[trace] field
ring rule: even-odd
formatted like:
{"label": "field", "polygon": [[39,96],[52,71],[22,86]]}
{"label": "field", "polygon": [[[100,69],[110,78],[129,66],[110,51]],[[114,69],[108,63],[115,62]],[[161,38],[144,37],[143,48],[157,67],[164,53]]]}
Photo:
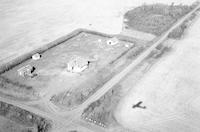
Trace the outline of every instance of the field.
{"label": "field", "polygon": [[49,131],[51,128],[51,121],[48,120],[34,114],[17,107],[14,106],[3,102],[0,102],[0,132],[49,132]]}
{"label": "field", "polygon": [[[145,4],[139,7],[134,8],[134,9],[127,12],[124,16],[125,23],[124,21],[125,26],[124,30],[129,29],[136,30],[144,32],[153,34],[158,36],[165,32],[168,28],[180,18],[189,12],[194,6],[195,5],[190,6],[186,5],[174,5],[173,3],[170,5],[159,4],[145,5]],[[180,38],[184,31],[186,27],[183,25],[182,25],[171,33],[172,34],[168,36],[171,38]]]}
{"label": "field", "polygon": [[[200,23],[199,18],[193,26],[192,24],[190,31],[188,31],[187,37],[181,40],[177,41],[176,45],[173,45],[172,52],[167,56],[163,57],[161,61],[155,65],[136,86],[131,89],[128,93],[120,102],[115,112],[115,116],[118,122],[123,126],[132,130],[144,132],[153,132],[157,131],[168,132],[178,132],[176,131],[186,132],[190,131],[193,132],[197,132],[200,130],[198,122],[200,121],[199,112],[200,107],[198,103],[199,101],[199,78],[200,72],[199,68],[200,64],[198,60],[200,59],[199,44],[199,31]],[[139,101],[143,101],[142,105],[146,105],[146,109],[132,109],[132,105]],[[124,82],[124,87],[133,86],[131,77]]]}

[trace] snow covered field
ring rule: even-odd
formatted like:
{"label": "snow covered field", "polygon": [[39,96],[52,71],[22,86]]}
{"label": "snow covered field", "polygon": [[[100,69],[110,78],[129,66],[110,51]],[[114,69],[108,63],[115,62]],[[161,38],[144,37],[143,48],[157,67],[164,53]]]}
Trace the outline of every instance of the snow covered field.
{"label": "snow covered field", "polygon": [[[200,98],[200,43],[200,35],[199,31],[200,27],[200,19],[198,18],[189,30],[188,34],[186,35],[184,39],[177,41],[173,47],[173,51],[170,55],[163,57],[159,63],[155,65],[151,71],[145,75],[145,77],[134,87],[130,91],[121,101],[116,111],[115,112],[116,118],[120,124],[127,128],[135,130],[141,132],[199,132],[200,130],[199,121],[200,123],[200,104],[199,106]],[[136,104],[140,101],[143,101],[142,105],[146,106],[146,109],[142,109],[138,108],[133,109],[131,105]],[[131,80],[129,80],[129,86],[131,86]]]}
{"label": "snow covered field", "polygon": [[[1,0],[0,3],[0,59],[2,63],[8,61],[13,58],[38,47],[54,40],[60,37],[69,33],[75,29],[80,28],[85,28],[107,33],[120,33],[122,26],[122,22],[123,14],[129,9],[140,5],[144,3],[151,3],[162,2],[158,0],[83,0],[33,0],[29,1],[25,0]],[[163,0],[162,3],[171,3],[173,2],[177,3],[190,4],[195,0]]]}

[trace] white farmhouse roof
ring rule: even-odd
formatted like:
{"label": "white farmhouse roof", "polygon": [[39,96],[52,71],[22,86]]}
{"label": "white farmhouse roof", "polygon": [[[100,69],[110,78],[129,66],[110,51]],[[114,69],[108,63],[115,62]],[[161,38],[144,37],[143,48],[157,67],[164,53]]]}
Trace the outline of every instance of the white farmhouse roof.
{"label": "white farmhouse roof", "polygon": [[17,70],[19,75],[23,77],[28,76],[32,76],[33,74],[32,73],[34,69],[34,67],[30,65],[27,65]]}
{"label": "white farmhouse roof", "polygon": [[67,69],[69,72],[78,73],[84,71],[87,67],[88,69],[89,61],[88,60],[79,56],[73,56],[70,60],[67,65]]}

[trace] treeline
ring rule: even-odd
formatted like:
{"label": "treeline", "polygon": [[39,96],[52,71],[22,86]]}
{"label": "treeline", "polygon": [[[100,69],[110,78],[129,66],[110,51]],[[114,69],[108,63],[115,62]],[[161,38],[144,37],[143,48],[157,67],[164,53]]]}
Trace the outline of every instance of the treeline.
{"label": "treeline", "polygon": [[[174,22],[175,22],[190,11],[194,8],[194,6],[182,5],[183,4],[178,5],[174,5],[173,3],[170,5],[159,4],[147,5],[145,4],[141,6],[127,12],[123,17],[129,21],[125,22],[126,28],[130,28],[145,32],[150,33],[151,33],[158,36],[162,34],[164,32],[170,27],[171,27]],[[176,30],[178,30],[177,32],[180,34],[182,33],[182,27]],[[172,35],[170,37],[175,38],[180,35]]]}
{"label": "treeline", "polygon": [[[0,115],[17,123],[23,125],[27,127],[36,127],[37,132],[47,132],[51,129],[52,125],[52,121],[46,119],[34,114],[15,106],[0,101]],[[27,132],[29,132],[32,130],[27,130]]]}

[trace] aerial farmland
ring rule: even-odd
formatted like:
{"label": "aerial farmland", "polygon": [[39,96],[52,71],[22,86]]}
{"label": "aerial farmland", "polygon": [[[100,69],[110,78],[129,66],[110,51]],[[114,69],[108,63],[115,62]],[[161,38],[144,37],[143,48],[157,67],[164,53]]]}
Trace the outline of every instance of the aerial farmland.
{"label": "aerial farmland", "polygon": [[[13,32],[5,31],[5,37],[0,37],[0,121],[0,132],[118,132],[172,132],[170,131],[179,132],[196,132],[200,131],[198,123],[200,119],[199,107],[198,103],[199,97],[199,65],[198,58],[200,55],[198,43],[200,37],[198,32],[199,22],[199,14],[200,6],[199,2],[185,2],[180,3],[175,1],[164,3],[154,2],[140,3],[136,6],[131,2],[127,0],[127,4],[121,4],[109,1],[109,8],[101,2],[96,3],[105,7],[105,13],[93,14],[94,18],[86,10],[93,2],[89,1],[85,2],[85,6],[74,3],[69,4],[64,1],[55,2],[48,2],[44,0],[40,2],[34,1],[29,3],[21,1],[11,2],[1,1],[0,5],[2,12],[0,16],[3,21],[5,26],[0,25],[1,28],[14,30]],[[31,31],[22,26],[24,24],[31,24],[36,27],[43,27],[39,31],[30,26]],[[76,18],[78,20],[83,19],[79,22],[75,22],[75,15],[79,12],[79,8],[85,15]],[[37,23],[33,24],[35,20],[28,17],[28,13],[42,17],[37,19]],[[63,17],[61,13],[67,13],[66,9],[69,9],[67,16],[71,21]],[[17,17],[27,17],[24,21],[18,19]],[[40,9],[48,9],[49,11],[44,10],[44,15]],[[10,24],[12,20],[17,23]],[[108,25],[103,20],[110,22]],[[53,6],[57,8],[53,12]],[[14,11],[17,15],[13,17]],[[52,12],[55,18],[51,17]],[[29,8],[33,10],[28,12]],[[66,24],[68,27],[64,30]],[[93,10],[92,6],[89,10]]]}

